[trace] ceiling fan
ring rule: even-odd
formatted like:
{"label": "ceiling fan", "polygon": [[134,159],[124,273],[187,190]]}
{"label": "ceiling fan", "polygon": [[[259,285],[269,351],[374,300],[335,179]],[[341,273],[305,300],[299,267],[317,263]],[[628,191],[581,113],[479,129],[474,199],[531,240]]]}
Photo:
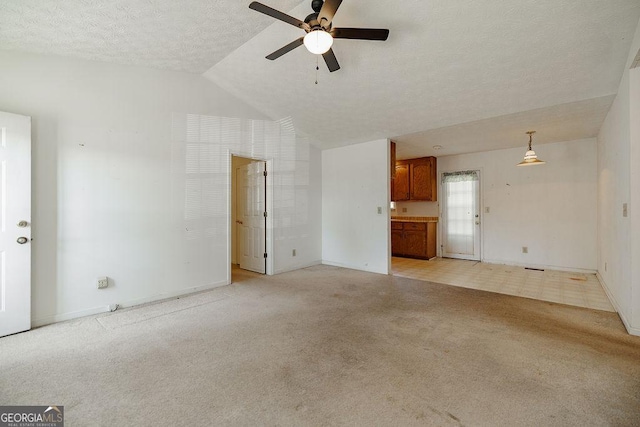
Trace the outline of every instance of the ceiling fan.
{"label": "ceiling fan", "polygon": [[322,55],[331,73],[340,70],[340,66],[332,49],[333,39],[349,39],[385,41],[388,37],[389,29],[351,28],[332,28],[332,20],[337,10],[341,4],[343,0],[312,0],[311,5],[314,12],[306,17],[304,22],[298,19],[256,1],[250,3],[249,8],[257,11],[304,30],[307,34],[277,50],[265,57],[270,60],[274,60],[304,44],[311,53]]}

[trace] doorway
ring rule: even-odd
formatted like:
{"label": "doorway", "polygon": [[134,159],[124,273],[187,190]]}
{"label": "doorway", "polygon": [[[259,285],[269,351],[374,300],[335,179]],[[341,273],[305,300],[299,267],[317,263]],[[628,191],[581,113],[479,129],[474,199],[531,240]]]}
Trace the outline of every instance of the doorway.
{"label": "doorway", "polygon": [[480,187],[480,170],[468,170],[466,171],[448,172],[442,173],[442,257],[481,261],[480,250],[481,246]]}
{"label": "doorway", "polygon": [[232,272],[238,269],[264,274],[267,272],[267,237],[266,232],[267,228],[266,161],[236,156],[232,156],[231,185],[231,253]]}

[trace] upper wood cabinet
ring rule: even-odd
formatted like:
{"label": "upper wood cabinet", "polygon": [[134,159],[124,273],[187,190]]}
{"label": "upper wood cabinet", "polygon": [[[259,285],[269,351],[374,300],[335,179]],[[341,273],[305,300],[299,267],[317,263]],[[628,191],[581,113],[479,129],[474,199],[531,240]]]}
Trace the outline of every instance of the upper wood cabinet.
{"label": "upper wood cabinet", "polygon": [[437,201],[437,194],[436,157],[425,157],[411,160],[410,167],[410,187],[411,191],[410,200]]}
{"label": "upper wood cabinet", "polygon": [[395,178],[392,183],[392,201],[398,201],[414,200],[419,201],[437,201],[437,159],[434,157],[425,157],[421,158],[397,161],[395,169]]}
{"label": "upper wood cabinet", "polygon": [[408,164],[402,164],[398,161],[395,167],[395,178],[392,182],[392,201],[403,201],[410,200],[410,169]]}
{"label": "upper wood cabinet", "polygon": [[396,153],[396,143],[392,141],[390,141],[390,168],[391,180],[392,184],[395,177],[395,173]]}

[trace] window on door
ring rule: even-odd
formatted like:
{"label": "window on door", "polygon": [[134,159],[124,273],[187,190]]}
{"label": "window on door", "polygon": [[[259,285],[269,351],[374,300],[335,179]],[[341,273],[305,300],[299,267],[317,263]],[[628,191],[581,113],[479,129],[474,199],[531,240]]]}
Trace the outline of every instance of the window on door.
{"label": "window on door", "polygon": [[443,256],[448,257],[475,260],[480,260],[480,252],[479,171],[471,171],[448,172],[442,175],[443,197]]}

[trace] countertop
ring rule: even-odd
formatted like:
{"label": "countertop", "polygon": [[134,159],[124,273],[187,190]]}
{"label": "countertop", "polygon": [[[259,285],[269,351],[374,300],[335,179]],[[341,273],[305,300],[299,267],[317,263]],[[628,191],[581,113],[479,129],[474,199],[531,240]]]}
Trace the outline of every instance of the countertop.
{"label": "countertop", "polygon": [[390,221],[397,222],[438,222],[439,217],[428,217],[408,216],[392,216]]}

